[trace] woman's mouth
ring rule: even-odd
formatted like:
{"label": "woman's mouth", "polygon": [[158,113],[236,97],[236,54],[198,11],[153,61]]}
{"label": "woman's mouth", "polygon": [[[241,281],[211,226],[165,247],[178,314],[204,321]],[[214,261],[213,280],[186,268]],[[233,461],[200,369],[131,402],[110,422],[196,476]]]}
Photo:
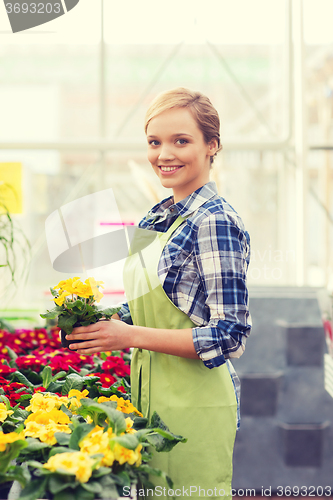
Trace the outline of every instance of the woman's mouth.
{"label": "woman's mouth", "polygon": [[178,165],[176,166],[159,166],[160,171],[165,175],[170,175],[183,167],[182,165]]}

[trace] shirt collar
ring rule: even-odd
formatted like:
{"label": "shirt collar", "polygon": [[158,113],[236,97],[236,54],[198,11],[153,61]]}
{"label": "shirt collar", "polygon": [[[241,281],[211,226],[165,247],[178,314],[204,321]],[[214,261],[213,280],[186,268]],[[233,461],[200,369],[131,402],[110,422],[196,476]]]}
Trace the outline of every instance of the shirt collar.
{"label": "shirt collar", "polygon": [[156,224],[167,218],[172,217],[177,214],[186,217],[190,215],[194,212],[210,199],[218,194],[216,183],[214,181],[210,181],[185,198],[175,204],[173,195],[163,200],[154,206],[147,214],[147,222],[151,219],[156,219]]}

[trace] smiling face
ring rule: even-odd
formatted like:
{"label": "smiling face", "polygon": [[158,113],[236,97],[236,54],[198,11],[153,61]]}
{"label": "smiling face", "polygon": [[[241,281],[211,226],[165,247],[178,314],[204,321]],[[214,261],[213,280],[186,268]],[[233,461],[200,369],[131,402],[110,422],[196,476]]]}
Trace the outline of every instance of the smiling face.
{"label": "smiling face", "polygon": [[186,197],[209,181],[210,157],[214,155],[218,147],[216,139],[212,139],[208,145],[205,141],[203,135],[189,109],[185,107],[181,108],[174,108],[164,111],[151,119],[147,127],[148,159],[164,187],[173,189],[175,204]]}

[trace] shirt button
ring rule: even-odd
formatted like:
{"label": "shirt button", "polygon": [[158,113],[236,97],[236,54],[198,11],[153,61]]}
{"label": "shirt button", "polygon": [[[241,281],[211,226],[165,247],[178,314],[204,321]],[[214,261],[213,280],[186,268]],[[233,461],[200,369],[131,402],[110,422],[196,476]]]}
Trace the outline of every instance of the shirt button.
{"label": "shirt button", "polygon": [[172,212],[176,209],[173,208],[171,208],[170,211]]}

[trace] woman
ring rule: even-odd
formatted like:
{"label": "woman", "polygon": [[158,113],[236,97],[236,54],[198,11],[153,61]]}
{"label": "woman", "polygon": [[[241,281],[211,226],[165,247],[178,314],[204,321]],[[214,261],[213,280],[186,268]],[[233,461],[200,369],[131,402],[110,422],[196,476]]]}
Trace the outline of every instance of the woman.
{"label": "woman", "polygon": [[174,482],[175,496],[201,497],[205,495],[215,497],[230,496],[232,473],[232,458],[239,405],[237,390],[237,377],[228,358],[241,356],[245,348],[245,342],[251,328],[246,283],[246,274],[249,261],[249,237],[240,218],[231,206],[218,195],[215,183],[209,181],[211,165],[220,147],[218,114],[207,97],[182,87],[158,95],[147,111],[145,127],[148,144],[148,159],[163,186],[172,189],[173,195],[163,200],[152,208],[139,224],[140,228],[156,231],[154,243],[128,257],[124,269],[124,285],[128,301],[111,321],[74,329],[68,340],[93,339],[81,344],[70,344],[71,348],[83,354],[134,347],[131,369],[132,401],[148,418],[156,410],[173,432],[189,438],[187,443],[178,445],[168,454],[157,454],[152,464],[167,472]]}

